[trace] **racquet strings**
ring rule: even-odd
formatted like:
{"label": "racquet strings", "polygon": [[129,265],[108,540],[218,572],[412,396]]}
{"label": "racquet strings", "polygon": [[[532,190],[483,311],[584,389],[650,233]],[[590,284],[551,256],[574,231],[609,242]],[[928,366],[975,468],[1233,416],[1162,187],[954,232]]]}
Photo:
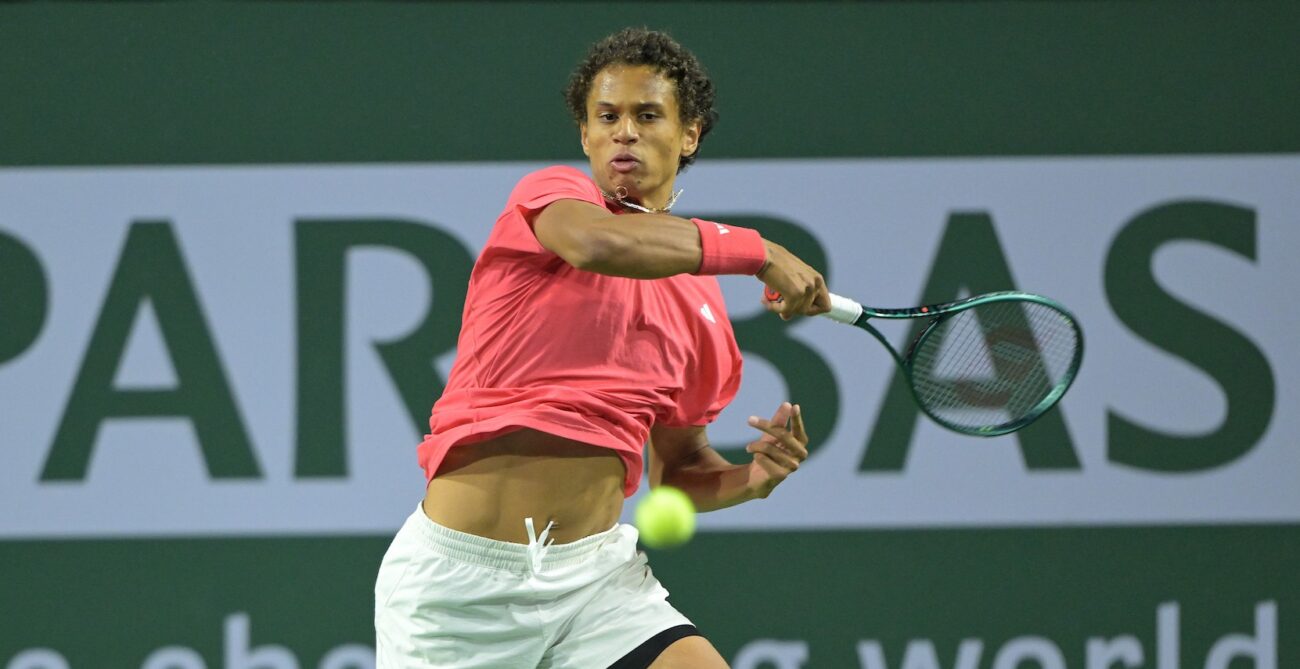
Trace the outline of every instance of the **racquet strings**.
{"label": "racquet strings", "polygon": [[951,425],[976,431],[1016,423],[1048,408],[1039,406],[1058,386],[1068,382],[1071,369],[1079,345],[1078,334],[1068,317],[1049,306],[1028,301],[1000,301],[983,304],[947,316],[928,332],[911,353],[913,387],[917,399],[932,414]]}

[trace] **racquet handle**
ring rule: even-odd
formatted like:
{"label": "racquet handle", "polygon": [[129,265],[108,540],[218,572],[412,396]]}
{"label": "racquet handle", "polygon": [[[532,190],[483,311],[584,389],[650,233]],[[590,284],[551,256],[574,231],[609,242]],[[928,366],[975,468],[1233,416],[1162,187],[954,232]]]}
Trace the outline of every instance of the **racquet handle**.
{"label": "racquet handle", "polygon": [[830,293],[831,308],[830,311],[822,315],[838,322],[848,324],[854,324],[863,313],[863,306],[859,303],[849,298],[832,293]]}
{"label": "racquet handle", "polygon": [[[854,324],[863,312],[863,308],[861,304],[849,298],[832,293],[830,293],[831,311],[820,315],[838,322],[848,324]],[[764,288],[764,298],[770,302],[778,302],[783,299],[780,293],[769,287]]]}

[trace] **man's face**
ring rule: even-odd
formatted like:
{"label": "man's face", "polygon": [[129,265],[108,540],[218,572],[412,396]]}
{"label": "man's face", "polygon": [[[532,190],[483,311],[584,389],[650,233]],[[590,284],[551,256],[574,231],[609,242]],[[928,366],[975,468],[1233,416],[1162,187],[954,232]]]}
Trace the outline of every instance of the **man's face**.
{"label": "man's face", "polygon": [[593,175],[600,188],[613,195],[620,186],[627,190],[628,197],[650,207],[663,207],[670,195],[681,155],[692,155],[698,146],[700,122],[683,124],[680,120],[674,83],[650,66],[615,64],[600,71],[594,79],[587,101],[587,118],[580,128],[584,153],[589,157]]}

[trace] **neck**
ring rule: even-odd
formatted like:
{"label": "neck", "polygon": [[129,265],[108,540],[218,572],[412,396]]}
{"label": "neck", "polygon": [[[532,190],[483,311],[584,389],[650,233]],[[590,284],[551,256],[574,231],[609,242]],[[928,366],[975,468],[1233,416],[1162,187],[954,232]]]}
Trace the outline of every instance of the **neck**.
{"label": "neck", "polygon": [[620,186],[611,191],[602,188],[601,191],[606,200],[619,205],[626,209],[646,213],[668,213],[680,195],[682,191],[672,192],[670,183],[665,191],[666,195],[654,197],[640,197],[629,194],[625,188]]}
{"label": "neck", "polygon": [[640,197],[632,199],[645,207],[655,209],[662,209],[666,207],[672,207],[669,203],[672,198],[673,191],[671,182],[662,187],[657,192],[644,194]]}

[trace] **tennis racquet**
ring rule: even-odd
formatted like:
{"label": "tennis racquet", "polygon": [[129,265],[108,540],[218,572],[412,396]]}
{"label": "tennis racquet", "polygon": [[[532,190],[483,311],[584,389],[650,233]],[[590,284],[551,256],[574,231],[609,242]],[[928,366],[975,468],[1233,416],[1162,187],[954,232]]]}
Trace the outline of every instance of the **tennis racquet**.
{"label": "tennis racquet", "polygon": [[[960,433],[977,436],[996,436],[1024,428],[1053,407],[1070,387],[1080,367],[1083,351],[1083,333],[1075,318],[1059,303],[1041,296],[1015,291],[988,293],[946,303],[899,309],[868,308],[849,298],[831,294],[831,310],[822,316],[866,330],[885,346],[904,373],[918,407],[938,424]],[[873,319],[926,319],[902,355],[868,322]],[[767,287],[764,296],[768,301],[780,301],[780,294]]]}

